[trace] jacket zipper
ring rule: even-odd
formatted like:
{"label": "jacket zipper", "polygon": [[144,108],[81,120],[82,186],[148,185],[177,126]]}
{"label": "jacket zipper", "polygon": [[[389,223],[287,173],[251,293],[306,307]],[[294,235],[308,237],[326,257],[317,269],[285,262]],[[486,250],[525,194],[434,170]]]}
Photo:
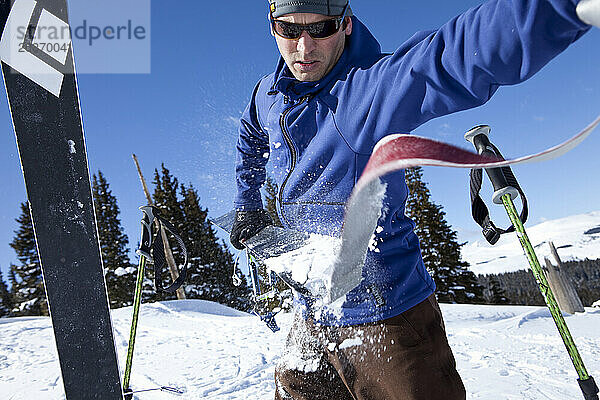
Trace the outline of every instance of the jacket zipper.
{"label": "jacket zipper", "polygon": [[[281,216],[286,224],[290,225],[284,214],[283,205],[283,193],[286,185],[295,167],[297,160],[297,155],[290,135],[286,127],[286,118],[291,111],[302,104],[309,99],[308,95],[301,98],[299,102],[286,109],[280,116],[280,127],[282,131],[283,136],[290,151],[291,161],[290,165],[290,169],[279,190],[279,194],[278,199],[280,207],[281,212]],[[287,95],[284,98],[284,104],[287,104]]]}

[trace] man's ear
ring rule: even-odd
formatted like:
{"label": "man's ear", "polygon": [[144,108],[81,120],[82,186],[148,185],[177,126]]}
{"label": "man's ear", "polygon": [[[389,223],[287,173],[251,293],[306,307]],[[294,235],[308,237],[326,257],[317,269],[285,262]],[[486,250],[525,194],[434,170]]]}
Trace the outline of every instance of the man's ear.
{"label": "man's ear", "polygon": [[345,17],[346,20],[345,23],[346,24],[345,31],[344,31],[346,35],[350,35],[352,32],[352,21],[351,17]]}

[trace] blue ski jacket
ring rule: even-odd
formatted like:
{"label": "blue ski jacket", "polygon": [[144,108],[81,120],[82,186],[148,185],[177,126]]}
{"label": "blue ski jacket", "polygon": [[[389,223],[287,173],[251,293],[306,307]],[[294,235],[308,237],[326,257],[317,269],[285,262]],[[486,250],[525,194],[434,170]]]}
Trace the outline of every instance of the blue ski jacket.
{"label": "blue ski jacket", "polygon": [[[377,141],[388,134],[410,132],[430,119],[485,104],[500,86],[516,84],[529,78],[590,28],[576,17],[576,0],[492,0],[459,15],[435,31],[416,33],[391,54],[384,54],[375,38],[357,18],[353,17],[353,32],[346,40],[344,52],[333,70],[318,82],[302,82],[295,80],[281,58],[275,72],[259,80],[241,120],[236,159],[237,195],[233,203],[236,209],[259,209],[263,207],[259,190],[265,180],[266,163],[271,160],[274,177],[278,185],[277,208],[281,220],[286,227],[307,232],[334,235],[339,234],[344,215],[344,205],[362,172]],[[404,172],[400,171],[381,178],[387,185],[384,216],[378,221],[383,231],[377,234],[379,252],[368,251],[361,284],[348,294],[341,311],[320,313],[317,322],[327,325],[350,325],[377,321],[397,315],[423,301],[434,292],[435,286],[423,263],[413,223],[404,213],[407,194]]]}

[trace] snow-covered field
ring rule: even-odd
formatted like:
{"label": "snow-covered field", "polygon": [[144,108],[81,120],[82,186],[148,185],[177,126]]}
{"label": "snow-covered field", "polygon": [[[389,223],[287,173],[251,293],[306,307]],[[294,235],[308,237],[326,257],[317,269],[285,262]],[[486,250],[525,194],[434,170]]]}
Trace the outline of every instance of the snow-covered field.
{"label": "snow-covered field", "polygon": [[[550,248],[548,242],[553,242],[562,261],[593,259],[600,259],[600,211],[591,212],[548,221],[532,226],[525,224],[526,231],[535,250],[541,265],[544,265],[544,257],[549,257],[552,262],[556,264],[550,254]],[[509,233],[502,236],[496,245],[492,246],[483,239],[466,244],[461,250],[462,258],[470,264],[470,269],[477,274],[485,274],[506,272],[530,268],[517,237],[514,233]]]}
{"label": "snow-covered field", "polygon": [[[165,385],[183,389],[185,399],[215,399],[264,400],[273,398],[273,371],[282,351],[286,332],[293,318],[290,314],[277,316],[282,330],[274,335],[255,317],[210,302],[187,300],[142,305],[132,375],[133,389],[142,389]],[[582,397],[576,381],[577,377],[548,311],[542,307],[453,305],[442,304],[450,341],[470,399],[577,399]],[[0,398],[9,400],[60,399],[64,397],[50,320],[45,317],[26,318],[0,319]],[[587,308],[585,313],[565,317],[590,373],[600,380],[600,309]],[[126,354],[131,308],[124,308],[113,312],[118,352],[123,365]],[[146,392],[135,396],[141,400],[178,398],[166,393]]]}

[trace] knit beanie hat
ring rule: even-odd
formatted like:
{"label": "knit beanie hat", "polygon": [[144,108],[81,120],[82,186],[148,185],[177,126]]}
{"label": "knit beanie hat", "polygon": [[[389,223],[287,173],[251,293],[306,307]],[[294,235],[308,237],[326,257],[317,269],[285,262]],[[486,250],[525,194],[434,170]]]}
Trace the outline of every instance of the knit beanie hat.
{"label": "knit beanie hat", "polygon": [[[270,11],[273,18],[276,18],[286,14],[295,13],[312,13],[330,16],[341,16],[349,0],[269,0],[270,4]],[[352,12],[349,5],[345,16],[352,16]]]}

